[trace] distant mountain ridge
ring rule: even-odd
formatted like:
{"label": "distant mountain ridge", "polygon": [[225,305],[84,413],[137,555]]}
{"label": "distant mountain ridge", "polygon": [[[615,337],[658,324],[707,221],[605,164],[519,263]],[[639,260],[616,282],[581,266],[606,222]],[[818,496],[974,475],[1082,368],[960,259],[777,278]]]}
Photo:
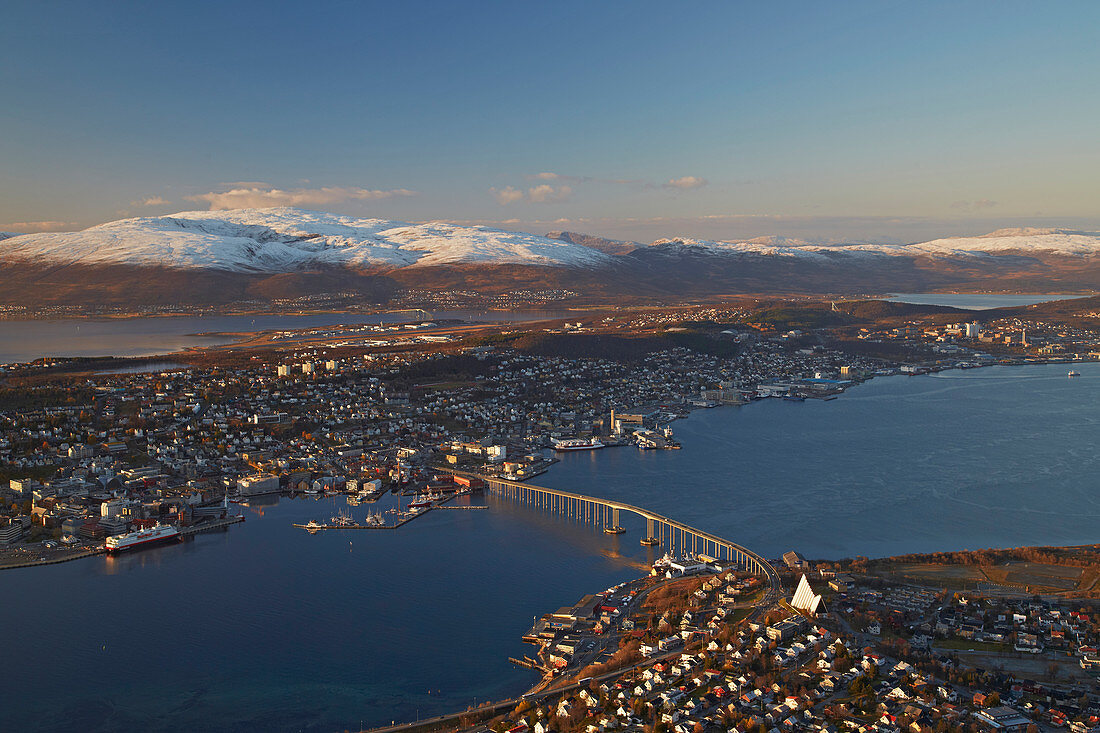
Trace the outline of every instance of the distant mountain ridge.
{"label": "distant mountain ridge", "polygon": [[548,266],[593,266],[606,263],[606,256],[589,248],[544,237],[480,227],[464,227],[446,223],[412,224],[376,219],[365,219],[286,208],[183,212],[169,216],[127,219],[108,223],[77,232],[30,234],[10,238],[0,249],[0,261],[34,260],[85,265],[159,266],[182,269],[213,269],[243,272],[292,272],[321,267],[392,268],[460,263],[521,263]]}
{"label": "distant mountain ridge", "polygon": [[295,297],[320,292],[358,292],[382,302],[402,288],[475,290],[488,294],[523,289],[569,289],[592,299],[650,299],[675,301],[741,293],[858,293],[952,288],[1033,291],[1100,289],[1100,233],[1061,229],[1006,229],[979,236],[946,238],[911,244],[834,243],[775,237],[720,241],[668,237],[646,245],[566,231],[551,232],[546,236],[446,223],[413,224],[285,208],[190,212],[109,222],[77,232],[0,235],[0,265],[7,283],[0,304],[202,304]]}
{"label": "distant mountain ridge", "polygon": [[635,242],[614,240],[592,235],[567,231],[550,231],[546,236],[551,239],[569,242],[591,248],[610,255],[621,255],[628,254],[645,245]]}

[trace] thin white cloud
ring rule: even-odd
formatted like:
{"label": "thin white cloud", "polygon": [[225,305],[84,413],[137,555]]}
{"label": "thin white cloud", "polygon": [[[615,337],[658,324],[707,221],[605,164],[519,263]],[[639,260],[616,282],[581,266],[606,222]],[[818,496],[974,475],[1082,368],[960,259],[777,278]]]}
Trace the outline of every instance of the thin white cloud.
{"label": "thin white cloud", "polygon": [[653,185],[637,179],[613,179],[590,176],[580,176],[560,174],[553,172],[546,171],[534,174],[527,174],[523,177],[529,181],[554,181],[577,184],[585,184],[589,183],[619,185],[642,187],[649,187]]}
{"label": "thin white cloud", "polygon": [[501,189],[490,188],[490,192],[502,206],[524,199],[524,195],[522,191],[512,186],[507,186]]}
{"label": "thin white cloud", "polygon": [[27,232],[36,232],[67,231],[78,225],[74,222],[54,221],[33,221],[31,222],[12,222],[11,228],[18,231]]}
{"label": "thin white cloud", "polygon": [[671,179],[664,184],[664,187],[685,190],[700,188],[706,186],[709,182],[704,178],[693,176],[683,176],[683,177]]}
{"label": "thin white cloud", "polygon": [[525,200],[532,203],[557,203],[567,200],[572,196],[573,190],[570,186],[564,185],[556,187],[549,184],[542,184],[529,188],[526,192],[513,186],[507,186],[503,188],[490,188],[489,192],[502,206]]}
{"label": "thin white cloud", "polygon": [[221,192],[213,192],[184,197],[188,200],[207,203],[212,211],[246,208],[258,208],[288,206],[307,206],[328,205],[348,201],[367,201],[416,196],[417,192],[405,189],[377,190],[341,187],[325,187],[312,189],[302,188],[286,190],[275,188],[253,187],[240,187]]}
{"label": "thin white cloud", "polygon": [[131,202],[131,206],[165,206],[171,203],[169,200],[159,196],[153,196],[144,199]]}
{"label": "thin white cloud", "polygon": [[572,187],[565,185],[556,188],[548,184],[541,184],[528,190],[527,194],[528,200],[534,203],[554,203],[567,200],[572,194]]}

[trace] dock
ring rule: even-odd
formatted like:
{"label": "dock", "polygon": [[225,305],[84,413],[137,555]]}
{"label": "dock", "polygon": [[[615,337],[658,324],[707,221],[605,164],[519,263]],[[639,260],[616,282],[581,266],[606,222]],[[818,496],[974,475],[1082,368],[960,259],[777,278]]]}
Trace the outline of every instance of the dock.
{"label": "dock", "polygon": [[418,512],[404,514],[399,522],[380,524],[320,524],[313,526],[294,522],[293,527],[304,529],[311,533],[327,530],[391,530],[396,529],[413,520],[429,513],[434,510],[488,510],[488,505],[449,505],[449,503],[459,496],[465,494],[457,493],[441,500],[439,504],[427,507]]}
{"label": "dock", "polygon": [[[74,552],[57,557],[30,560],[14,564],[0,565],[0,570],[42,566],[63,563],[105,554],[107,549],[101,545],[97,547],[86,547]],[[183,537],[223,528],[245,521],[244,515],[238,515],[186,527],[179,527],[179,536]]]}
{"label": "dock", "polygon": [[245,521],[244,515],[235,515],[226,518],[203,523],[191,526],[179,528],[180,536],[189,536],[203,532],[226,527]]}

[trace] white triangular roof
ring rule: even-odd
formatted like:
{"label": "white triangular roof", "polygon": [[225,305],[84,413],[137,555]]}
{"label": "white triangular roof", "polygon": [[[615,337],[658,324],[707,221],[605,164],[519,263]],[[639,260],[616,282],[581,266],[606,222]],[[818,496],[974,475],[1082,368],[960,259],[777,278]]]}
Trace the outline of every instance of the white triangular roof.
{"label": "white triangular roof", "polygon": [[811,616],[816,614],[822,600],[820,595],[814,594],[812,589],[805,574],[803,574],[801,578],[791,603],[793,608],[809,613]]}

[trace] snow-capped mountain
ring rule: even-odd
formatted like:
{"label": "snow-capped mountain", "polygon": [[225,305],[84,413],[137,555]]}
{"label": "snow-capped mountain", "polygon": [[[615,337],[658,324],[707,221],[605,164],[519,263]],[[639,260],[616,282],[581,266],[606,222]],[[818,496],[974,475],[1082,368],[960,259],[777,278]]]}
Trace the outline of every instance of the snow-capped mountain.
{"label": "snow-capped mountain", "polygon": [[1046,253],[1065,256],[1088,257],[1100,254],[1100,232],[1088,232],[1063,229],[1015,228],[998,230],[981,236],[944,238],[897,248],[896,254],[910,253],[915,250],[932,254],[983,253],[987,254],[1020,253]]}
{"label": "snow-capped mountain", "polygon": [[412,224],[286,208],[191,212],[116,221],[76,232],[25,234],[0,239],[0,262],[6,285],[0,304],[184,304],[270,301],[328,292],[352,293],[382,303],[404,288],[504,293],[515,290],[563,289],[605,299],[699,298],[732,293],[817,293],[916,292],[938,288],[994,288],[1031,291],[1100,289],[1100,233],[1057,229],[1016,229],[909,244],[854,243],[770,237],[742,240],[661,239],[647,246],[570,232],[552,232],[547,236],[443,223]]}
{"label": "snow-capped mountain", "polygon": [[766,237],[736,241],[712,241],[680,238],[656,240],[651,246],[674,250],[682,248],[693,249],[717,255],[742,255],[818,259],[826,256],[845,255],[879,255],[909,257],[930,256],[944,256],[961,257],[1006,254],[1038,253],[1059,256],[1086,257],[1100,255],[1100,232],[1087,232],[1059,229],[1020,228],[999,230],[986,235],[944,238],[921,243],[907,244],[823,243],[780,237]]}
{"label": "snow-capped mountain", "polygon": [[24,261],[93,266],[111,265],[154,266],[181,269],[212,269],[246,273],[272,273],[301,271],[319,267],[392,268],[469,264],[517,264],[570,267],[597,267],[608,264],[610,257],[585,246],[530,234],[442,223],[412,224],[376,219],[365,219],[288,208],[185,212],[168,216],[135,218],[107,223],[77,232],[16,235],[0,244],[0,262]]}

